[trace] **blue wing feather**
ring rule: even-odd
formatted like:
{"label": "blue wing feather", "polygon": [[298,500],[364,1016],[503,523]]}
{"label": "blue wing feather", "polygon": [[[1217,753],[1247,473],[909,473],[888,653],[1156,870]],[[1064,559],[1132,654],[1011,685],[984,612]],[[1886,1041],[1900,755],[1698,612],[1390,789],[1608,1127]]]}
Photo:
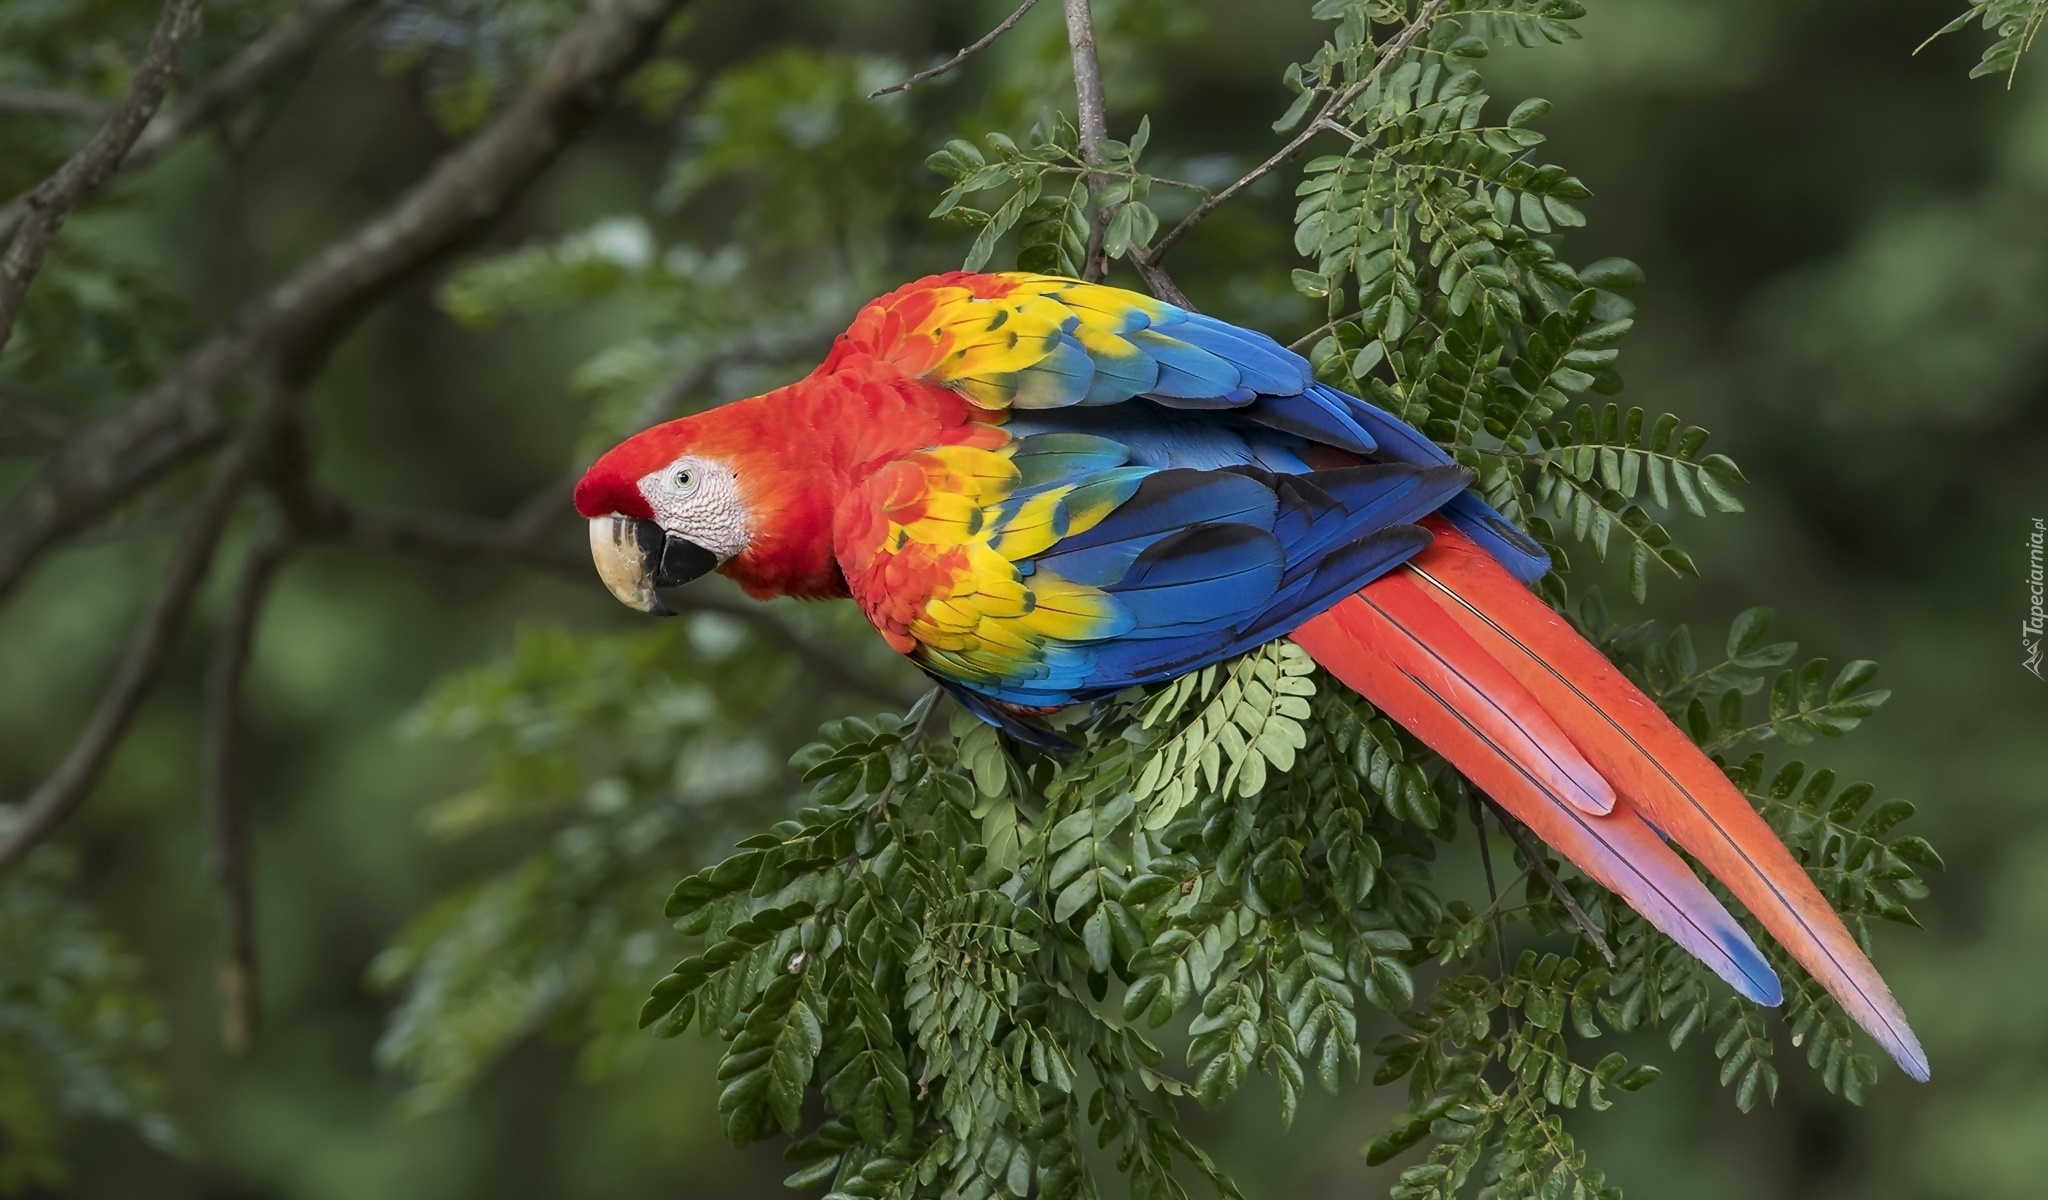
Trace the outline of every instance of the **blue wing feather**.
{"label": "blue wing feather", "polygon": [[[1495,557],[1524,583],[1533,583],[1550,570],[1547,552],[1476,494],[1466,492],[1454,497],[1446,506],[1443,515]],[[1381,454],[1396,461],[1423,464],[1450,464],[1453,460],[1440,447],[1412,427],[1375,406],[1320,384],[1314,390],[1331,400],[1346,404],[1379,445]]]}
{"label": "blue wing feather", "polygon": [[[1096,292],[1077,289],[1066,302],[1093,315],[1085,347],[1069,324],[1042,364],[1020,373],[1006,428],[1015,438],[1021,497],[1051,486],[1076,486],[1067,507],[1115,505],[1099,522],[1016,564],[1026,574],[1044,571],[1106,592],[1123,609],[1116,636],[1049,647],[1026,677],[971,684],[941,680],[983,718],[1048,745],[1059,740],[1032,722],[1030,713],[1180,674],[1278,637],[1422,550],[1430,536],[1414,522],[1439,511],[1526,581],[1549,569],[1544,551],[1467,487],[1471,475],[1418,431],[1363,400],[1315,382],[1308,361],[1264,335],[1168,306],[1102,308]],[[927,664],[945,672],[965,665],[934,654]]]}
{"label": "blue wing feather", "polygon": [[1238,626],[1256,617],[1268,604],[1281,583],[1286,567],[1285,551],[1268,530],[1245,524],[1202,524],[1183,529],[1152,542],[1140,553],[1120,580],[1105,589],[1133,616],[1133,627],[1122,636],[1135,639],[1195,636]]}

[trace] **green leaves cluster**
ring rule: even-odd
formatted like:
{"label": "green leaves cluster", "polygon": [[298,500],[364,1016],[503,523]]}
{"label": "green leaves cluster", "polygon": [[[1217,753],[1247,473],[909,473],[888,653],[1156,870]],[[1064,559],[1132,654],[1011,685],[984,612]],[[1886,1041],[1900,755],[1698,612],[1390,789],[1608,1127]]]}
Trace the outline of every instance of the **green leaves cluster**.
{"label": "green leaves cluster", "polygon": [[[1502,979],[1467,973],[1447,978],[1425,1004],[1402,1018],[1407,1029],[1380,1042],[1376,1084],[1408,1079],[1411,1107],[1365,1151],[1368,1162],[1386,1162],[1428,1138],[1437,1142],[1423,1162],[1404,1170],[1391,1193],[1399,1199],[1458,1196],[1475,1177],[1486,1180],[1493,1195],[1591,1198],[1617,1196],[1565,1131],[1558,1110],[1576,1108],[1582,1100],[1596,1112],[1612,1106],[1612,1090],[1635,1091],[1658,1078],[1656,1068],[1631,1064],[1617,1051],[1589,1064],[1574,1060],[1568,1034],[1587,1042],[1604,1033],[1598,996],[1613,978],[1605,968],[1586,969],[1575,959],[1525,951]],[[1494,1032],[1496,1018],[1506,1026],[1503,1034]]]}
{"label": "green leaves cluster", "polygon": [[[1703,666],[1688,628],[1681,625],[1659,641],[1651,624],[1617,632],[1596,592],[1581,597],[1577,619],[1584,632],[1616,646],[1637,646],[1643,657],[1637,680],[1709,753],[1732,750],[1747,742],[1779,741],[1788,746],[1803,746],[1817,737],[1838,737],[1851,731],[1889,699],[1890,690],[1867,687],[1878,667],[1868,659],[1847,662],[1831,677],[1826,659],[1810,659],[1793,668],[1798,644],[1790,642],[1765,643],[1773,614],[1766,608],[1747,609],[1732,622],[1721,660]],[[1751,718],[1747,698],[1762,693],[1764,711]]]}
{"label": "green leaves cluster", "polygon": [[[1138,1194],[1180,1194],[1170,1163],[1187,1163],[1227,1196],[1234,1188],[1174,1126],[1176,1099],[1219,1105],[1261,1071],[1274,1077],[1283,1119],[1291,1121],[1311,1080],[1331,1092],[1362,1071],[1369,1008],[1398,1018],[1376,1045],[1376,1084],[1409,1080],[1410,1108],[1368,1151],[1376,1162],[1431,1144],[1395,1187],[1397,1196],[1455,1195],[1478,1179],[1499,1195],[1612,1195],[1563,1125],[1564,1111],[1601,1108],[1656,1078],[1655,1069],[1588,1046],[1601,1037],[1657,1026],[1674,1046],[1711,1027],[1724,1077],[1745,1109],[1779,1085],[1769,1020],[1623,906],[1546,855],[1616,954],[1609,968],[1582,939],[1571,955],[1525,949],[1503,976],[1488,973],[1508,921],[1542,939],[1575,934],[1572,917],[1532,869],[1483,911],[1438,893],[1433,866],[1465,801],[1464,782],[1355,696],[1321,681],[1292,647],[1269,646],[1205,673],[1098,705],[1069,728],[1081,748],[1053,754],[1008,742],[971,718],[939,726],[928,707],[903,718],[834,721],[794,761],[811,785],[805,808],[675,888],[667,911],[700,946],[654,987],[641,1019],[666,1036],[692,1027],[727,1042],[721,1115],[737,1141],[789,1133],[793,1183],[847,1196],[1092,1194],[1094,1167],[1074,1149],[1090,1139],[1111,1149]],[[1907,810],[1889,804],[1856,821],[1868,794],[1789,764],[1766,786],[1748,762],[1734,772],[1853,922],[1867,913],[1899,919],[1925,888],[1909,866],[1936,861],[1918,840],[1891,837]],[[1790,660],[1790,646],[1763,646],[1761,618],[1745,616],[1722,664],[1701,668],[1683,635],[1628,630],[1624,662],[1674,700]],[[1858,1099],[1876,1069],[1840,1013],[1790,962],[1778,961],[1792,991],[1787,1016],[1827,1085]],[[1153,1031],[1184,1028],[1184,1075]],[[1435,962],[1436,985],[1418,1002],[1418,977]]]}
{"label": "green leaves cluster", "polygon": [[1965,10],[1928,38],[1928,42],[1976,23],[1994,37],[1970,72],[1970,78],[2004,74],[2009,89],[2016,74],[2021,56],[2031,48],[2048,18],[2048,0],[1970,0]]}
{"label": "green leaves cluster", "polygon": [[1677,575],[1697,575],[1697,566],[1639,501],[1646,486],[1649,502],[1668,511],[1678,504],[1695,516],[1744,510],[1731,485],[1742,480],[1740,469],[1723,454],[1701,454],[1709,435],[1698,427],[1684,427],[1675,415],[1663,414],[1646,431],[1644,410],[1608,404],[1597,410],[1590,405],[1578,407],[1571,421],[1534,429],[1536,449],[1524,452],[1534,472],[1533,487],[1518,495],[1512,473],[1502,502],[1514,508],[1525,494],[1528,501],[1548,508],[1558,522],[1567,526],[1576,540],[1590,543],[1602,559],[1617,532],[1627,546],[1626,573],[1628,589],[1639,602],[1645,596],[1650,566],[1659,565]]}
{"label": "green leaves cluster", "polygon": [[1311,714],[1314,663],[1292,642],[1278,641],[1225,665],[1213,665],[1168,684],[1147,708],[1142,727],[1152,729],[1174,721],[1192,701],[1205,701],[1192,717],[1147,760],[1132,788],[1133,801],[1150,803],[1143,822],[1147,828],[1163,828],[1203,789],[1252,796],[1264,788],[1268,767],[1283,774],[1293,768],[1296,752],[1307,743],[1303,723]]}
{"label": "green leaves cluster", "polygon": [[[1416,880],[1429,835],[1368,801],[1379,743],[1356,731],[1376,718],[1354,700],[1318,697],[1298,650],[1271,648],[1244,657],[1170,704],[1141,693],[1098,707],[1084,752],[1063,756],[999,743],[971,719],[937,733],[929,710],[901,719],[834,721],[794,761],[812,785],[807,808],[676,887],[667,912],[704,945],[655,986],[641,1019],[666,1035],[692,1026],[730,1040],[721,1112],[736,1139],[792,1132],[793,1183],[829,1184],[834,1195],[1093,1193],[1093,1164],[1059,1149],[1089,1139],[1112,1149],[1140,1194],[1180,1194],[1173,1164],[1189,1165],[1227,1196],[1236,1190],[1174,1126],[1173,1097],[1221,1103],[1260,1068],[1277,1072],[1289,1120],[1310,1075],[1331,1091],[1360,1065],[1358,999],[1393,1010],[1414,997],[1410,958],[1442,908]],[[1174,812],[1137,799],[1138,778],[1220,713],[1236,731],[1213,751],[1230,772],[1229,787],[1197,785]],[[1190,1019],[1189,1079],[1176,1074],[1149,1030]],[[768,1044],[749,1031],[786,1030],[796,1005],[819,1017],[823,1041]],[[821,1097],[823,1124],[802,1126],[803,1088]],[[1286,744],[1294,756],[1268,773],[1244,768]],[[1410,777],[1380,765],[1378,778],[1406,788]]]}
{"label": "green leaves cluster", "polygon": [[[962,268],[977,271],[986,266],[1003,236],[1015,230],[1018,269],[1079,277],[1087,254],[1092,211],[1110,213],[1102,247],[1111,259],[1124,259],[1132,248],[1145,249],[1157,232],[1160,219],[1146,200],[1155,183],[1173,183],[1143,172],[1138,164],[1150,138],[1149,118],[1142,118],[1131,140],[1103,139],[1096,148],[1102,160],[1091,168],[1086,162],[1075,125],[1064,113],[1047,113],[1033,127],[1022,145],[999,131],[986,135],[987,154],[968,140],[954,138],[927,159],[927,166],[951,182],[930,216],[977,231]],[[994,207],[986,210],[963,203],[969,196]],[[1088,187],[1091,176],[1102,184],[1092,198]]]}
{"label": "green leaves cluster", "polygon": [[1654,566],[1679,576],[1697,573],[1691,559],[1651,510],[1738,511],[1739,468],[1723,455],[1701,455],[1706,433],[1667,416],[1645,428],[1641,410],[1585,404],[1587,394],[1619,392],[1618,345],[1633,323],[1632,305],[1619,294],[1641,282],[1641,271],[1626,260],[1606,259],[1575,270],[1558,252],[1560,233],[1585,223],[1577,203],[1592,192],[1564,168],[1535,157],[1545,138],[1534,126],[1550,105],[1527,99],[1493,120],[1477,64],[1497,41],[1532,46],[1571,39],[1581,7],[1565,0],[1501,6],[1447,4],[1408,50],[1385,61],[1368,31],[1377,11],[1367,4],[1323,5],[1318,12],[1338,20],[1337,32],[1318,55],[1290,70],[1287,82],[1301,93],[1277,128],[1293,128],[1313,112],[1342,149],[1311,160],[1297,189],[1295,245],[1314,264],[1293,274],[1297,291],[1324,304],[1328,320],[1301,340],[1322,379],[1373,400],[1426,432],[1476,473],[1487,500],[1551,543],[1567,534],[1604,558],[1619,539],[1630,591],[1641,600]]}

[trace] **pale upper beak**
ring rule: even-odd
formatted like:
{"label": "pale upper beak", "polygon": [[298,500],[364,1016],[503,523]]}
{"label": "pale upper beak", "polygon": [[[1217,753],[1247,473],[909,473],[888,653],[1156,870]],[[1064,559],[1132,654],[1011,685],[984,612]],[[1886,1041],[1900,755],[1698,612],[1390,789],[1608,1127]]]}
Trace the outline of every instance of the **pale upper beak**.
{"label": "pale upper beak", "polygon": [[674,615],[674,611],[662,601],[658,589],[679,586],[715,569],[720,563],[714,552],[667,531],[654,522],[614,514],[590,519],[590,545],[597,572],[609,591],[620,601],[635,610],[654,615]]}

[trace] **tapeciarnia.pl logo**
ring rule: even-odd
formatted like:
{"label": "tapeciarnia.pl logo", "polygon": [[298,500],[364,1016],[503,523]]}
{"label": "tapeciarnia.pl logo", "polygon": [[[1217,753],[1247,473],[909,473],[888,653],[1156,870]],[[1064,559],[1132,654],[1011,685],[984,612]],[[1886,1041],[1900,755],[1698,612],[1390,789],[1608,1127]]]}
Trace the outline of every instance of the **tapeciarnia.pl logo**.
{"label": "tapeciarnia.pl logo", "polygon": [[2023,623],[2023,668],[2042,679],[2044,626],[2048,626],[2048,613],[2044,613],[2044,537],[2048,537],[2048,526],[2044,526],[2044,518],[2032,518],[2032,528],[2028,537],[2029,555],[2028,587],[2030,599],[2029,613]]}

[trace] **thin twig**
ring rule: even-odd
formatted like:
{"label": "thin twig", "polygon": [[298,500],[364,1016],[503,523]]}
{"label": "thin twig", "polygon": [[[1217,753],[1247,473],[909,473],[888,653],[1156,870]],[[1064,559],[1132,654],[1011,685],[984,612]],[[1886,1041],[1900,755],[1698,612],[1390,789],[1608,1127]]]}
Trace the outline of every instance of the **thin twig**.
{"label": "thin twig", "polygon": [[[370,6],[376,0],[308,0],[250,43],[214,75],[189,90],[156,114],[120,161],[119,171],[134,171],[155,160],[163,151],[223,116],[269,84],[300,66],[343,19]],[[0,244],[5,242],[26,214],[25,196],[0,207]]]}
{"label": "thin twig", "polygon": [[205,822],[208,833],[208,868],[219,897],[222,920],[219,966],[223,1043],[232,1053],[244,1053],[252,1046],[260,1025],[260,1001],[250,825],[245,784],[241,771],[244,687],[258,620],[277,572],[294,548],[294,538],[286,522],[274,519],[259,535],[247,558],[215,643],[207,678],[202,756]]}
{"label": "thin twig", "polygon": [[1590,918],[1548,865],[1540,851],[1520,825],[1490,797],[1486,797],[1486,803],[1495,810],[1500,826],[1516,844],[1529,869],[1542,879],[1561,902],[1582,934],[1586,937],[1610,967],[1617,965],[1617,960],[1600,929]]}
{"label": "thin twig", "polygon": [[107,102],[56,90],[0,86],[0,111],[29,114],[57,116],[83,120],[104,121],[114,107]]}
{"label": "thin twig", "polygon": [[13,822],[0,835],[0,871],[8,867],[57,828],[91,793],[164,665],[251,469],[250,450],[245,442],[226,449],[216,461],[200,501],[181,538],[155,604],[136,629],[126,653],[88,723],[57,768],[21,804]]}
{"label": "thin twig", "polygon": [[[1078,133],[1083,161],[1093,169],[1103,164],[1099,143],[1107,137],[1106,100],[1093,29],[1090,0],[1062,0],[1076,88]],[[1099,196],[1108,181],[1099,171],[1090,170],[1087,181],[1093,215],[1083,268],[1083,278],[1097,282],[1107,274],[1107,259],[1104,246],[1109,214],[1099,202]]]}
{"label": "thin twig", "polygon": [[651,54],[667,21],[690,0],[592,0],[584,16],[562,35],[525,90],[471,138],[445,155],[416,183],[350,235],[338,240],[215,329],[185,360],[124,410],[79,433],[0,512],[0,598],[18,582],[34,559],[58,540],[84,528],[170,470],[215,446],[229,431],[212,395],[263,357],[284,358],[302,376],[375,302],[441,254],[494,221],[609,102],[617,84]]}
{"label": "thin twig", "polygon": [[867,95],[870,100],[889,94],[906,90],[920,83],[950,71],[975,54],[986,48],[1017,24],[1036,4],[1039,0],[1025,0],[1022,4],[1003,21],[981,38],[969,45],[960,49],[954,57],[936,66],[917,73],[897,83],[878,88]]}
{"label": "thin twig", "polygon": [[1341,323],[1362,319],[1363,311],[1354,311],[1327,322],[1288,344],[1288,349],[1298,352],[1304,351],[1326,334],[1333,332]]}
{"label": "thin twig", "polygon": [[1488,908],[1481,916],[1490,916],[1497,912],[1501,913],[1519,911],[1519,909],[1500,909],[1501,901],[1508,896],[1530,876],[1531,870],[1526,867],[1509,881],[1492,900]]}
{"label": "thin twig", "polygon": [[[1509,970],[1505,954],[1505,930],[1504,919],[1498,909],[1501,892],[1496,888],[1480,793],[1474,788],[1471,792],[1471,813],[1485,880],[1491,902],[1487,911],[1492,914],[1498,963],[1503,981],[1508,978]],[[1510,1012],[1510,1022],[1514,1018]]]}
{"label": "thin twig", "polygon": [[184,44],[196,28],[201,0],[166,0],[126,95],[92,138],[57,171],[27,195],[27,214],[0,263],[0,351],[8,344],[25,293],[40,270],[48,249],[73,207],[114,173],[163,99]]}
{"label": "thin twig", "polygon": [[1322,128],[1322,123],[1347,107],[1366,91],[1390,65],[1399,60],[1433,21],[1444,0],[1428,0],[1410,23],[1386,46],[1366,75],[1347,87],[1334,92],[1313,119],[1304,124],[1302,130],[1262,163],[1222,190],[1204,200],[1153,246],[1151,256],[1155,264],[1196,225],[1233,197],[1294,158]]}

